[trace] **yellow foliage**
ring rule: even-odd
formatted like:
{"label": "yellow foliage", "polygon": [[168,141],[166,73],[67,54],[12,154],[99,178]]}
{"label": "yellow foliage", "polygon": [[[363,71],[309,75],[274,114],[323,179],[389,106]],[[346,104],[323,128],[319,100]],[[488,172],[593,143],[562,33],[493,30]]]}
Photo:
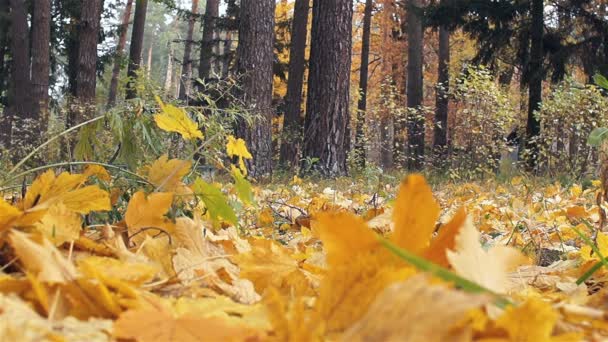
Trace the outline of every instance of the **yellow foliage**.
{"label": "yellow foliage", "polygon": [[189,140],[198,138],[199,139],[203,139],[203,135],[198,126],[187,114],[183,108],[176,107],[170,104],[165,104],[159,97],[155,97],[161,109],[161,113],[154,115],[154,119],[159,128],[168,132],[175,132],[180,134],[184,139]]}

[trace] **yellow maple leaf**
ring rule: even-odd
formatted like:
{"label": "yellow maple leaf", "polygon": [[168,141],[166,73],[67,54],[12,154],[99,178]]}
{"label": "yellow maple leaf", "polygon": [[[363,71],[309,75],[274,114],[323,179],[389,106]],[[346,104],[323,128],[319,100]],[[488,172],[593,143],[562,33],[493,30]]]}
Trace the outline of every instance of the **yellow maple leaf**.
{"label": "yellow maple leaf", "polygon": [[464,225],[467,216],[464,208],[461,208],[454,216],[451,220],[440,228],[438,236],[432,240],[428,249],[424,253],[425,258],[443,267],[449,267],[449,263],[446,252],[454,248],[455,246],[455,239],[460,230]]}
{"label": "yellow maple leaf", "polygon": [[144,173],[149,181],[161,191],[166,192],[174,192],[178,195],[183,195],[190,194],[192,191],[181,181],[190,171],[192,164],[190,161],[175,159],[169,160],[167,155],[165,154],[150,165],[144,168]]}
{"label": "yellow maple leaf", "polygon": [[107,278],[115,278],[129,283],[136,286],[139,286],[152,279],[160,269],[149,263],[137,262],[131,262],[121,261],[113,258],[93,256],[90,256],[83,259],[78,260],[77,264],[80,270],[86,275],[90,277],[95,273]]}
{"label": "yellow maple leaf", "polygon": [[491,298],[487,296],[467,294],[456,290],[436,285],[431,285],[426,276],[418,275],[390,286],[380,293],[363,317],[349,328],[342,337],[342,341],[370,341],[374,340],[395,341],[431,342],[463,340],[455,337],[467,332],[453,330],[454,326],[471,310],[489,302]]}
{"label": "yellow maple leaf", "polygon": [[394,205],[393,218],[395,226],[391,240],[400,247],[414,253],[419,254],[428,247],[431,236],[435,229],[435,224],[439,215],[440,209],[434,198],[431,190],[423,176],[419,175],[411,175],[404,180],[401,185]]}
{"label": "yellow maple leaf", "polygon": [[184,109],[176,107],[170,104],[164,104],[162,100],[157,95],[156,99],[161,109],[161,113],[154,115],[154,119],[159,128],[168,132],[175,132],[180,134],[184,139],[188,140],[197,138],[202,139],[203,135],[198,126],[187,114]]}
{"label": "yellow maple leaf", "polygon": [[455,252],[451,250],[447,251],[447,257],[454,270],[460,275],[488,289],[500,294],[506,294],[509,288],[508,273],[513,270],[516,266],[526,263],[527,259],[523,256],[521,252],[513,247],[500,245],[494,246],[487,251],[481,246],[480,239],[480,233],[473,225],[471,219],[468,217],[456,238]]}
{"label": "yellow maple leaf", "polygon": [[245,176],[247,173],[247,169],[244,162],[244,159],[251,159],[254,157],[250,153],[247,148],[246,143],[243,139],[239,138],[238,139],[233,136],[228,136],[228,141],[226,145],[227,154],[231,157],[237,156],[239,159],[239,167]]}
{"label": "yellow maple leaf", "polygon": [[37,230],[41,232],[52,242],[57,246],[59,246],[65,242],[73,241],[79,238],[82,226],[82,218],[76,213],[67,209],[67,207],[62,203],[52,206],[35,226]]}
{"label": "yellow maple leaf", "polygon": [[134,232],[142,228],[158,228],[171,230],[172,225],[171,221],[164,216],[168,211],[172,204],[173,200],[173,193],[154,193],[147,196],[143,191],[139,191],[133,195],[129,203],[125,215],[125,221],[130,230]]}
{"label": "yellow maple leaf", "polygon": [[6,202],[4,199],[0,198],[0,231],[8,228],[19,218],[23,215],[22,211]]}
{"label": "yellow maple leaf", "polygon": [[86,177],[96,176],[97,178],[106,182],[109,182],[111,179],[111,177],[107,170],[102,166],[100,165],[93,164],[87,166],[82,174]]}

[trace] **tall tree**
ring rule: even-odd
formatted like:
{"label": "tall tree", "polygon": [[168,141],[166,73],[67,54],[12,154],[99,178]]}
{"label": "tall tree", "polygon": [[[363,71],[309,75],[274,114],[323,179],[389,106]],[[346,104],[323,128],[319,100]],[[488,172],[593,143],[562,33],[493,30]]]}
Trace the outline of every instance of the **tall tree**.
{"label": "tall tree", "polygon": [[8,53],[9,48],[9,22],[10,24],[9,15],[9,0],[0,0],[0,104],[6,105],[5,100],[6,99],[5,92],[7,88],[8,73],[8,69],[6,63],[6,57]]}
{"label": "tall tree", "polygon": [[137,97],[137,93],[136,80],[141,63],[143,48],[143,42],[147,10],[148,4],[148,0],[136,0],[136,5],[133,26],[130,48],[128,72],[129,81],[127,87],[126,99],[133,99]]}
{"label": "tall tree", "polygon": [[[219,0],[207,0],[207,1],[203,24],[203,28],[202,41],[200,50],[199,77],[202,80],[206,80],[211,76],[212,70],[213,47],[215,43],[214,38],[214,34],[216,30],[216,22],[219,15]],[[243,0],[242,9],[249,5],[250,0]],[[241,31],[242,24],[239,28],[239,34]],[[266,0],[260,0],[260,2],[266,2]],[[265,19],[261,18],[262,22]],[[274,16],[273,21],[274,23]]]}
{"label": "tall tree", "polygon": [[308,170],[312,167],[325,176],[338,176],[347,174],[347,152],[350,142],[349,128],[350,122],[349,106],[350,76],[352,40],[352,28],[353,4],[351,0],[314,0],[313,7],[311,50],[304,137],[303,152],[303,170]]}
{"label": "tall tree", "polygon": [[364,11],[362,41],[359,93],[360,97],[358,103],[355,143],[355,149],[358,156],[357,160],[360,166],[365,166],[365,136],[364,127],[366,118],[367,102],[368,75],[369,65],[370,43],[373,0],[366,0]]}
{"label": "tall tree", "polygon": [[33,3],[33,7],[31,57],[32,58],[31,67],[31,98],[33,109],[33,115],[39,119],[39,125],[43,130],[48,118],[49,90],[50,64],[50,22],[51,0],[39,0]]}
{"label": "tall tree", "polygon": [[241,79],[241,88],[239,92],[239,96],[249,111],[257,116],[251,127],[242,121],[237,128],[237,135],[248,142],[253,158],[252,162],[248,163],[248,167],[254,177],[263,177],[269,175],[272,170],[272,156],[271,121],[274,112],[272,106],[274,26],[275,0],[242,0],[239,30],[239,44],[237,50],[237,73]]}
{"label": "tall tree", "polygon": [[119,40],[116,49],[114,64],[110,86],[109,91],[107,107],[113,107],[116,103],[117,94],[119,77],[124,57],[124,50],[126,46],[127,37],[128,29],[132,12],[133,0],[127,0],[123,15],[120,31]]}
{"label": "tall tree", "polygon": [[192,63],[191,54],[193,42],[194,27],[196,20],[196,16],[198,13],[199,0],[192,0],[192,4],[191,13],[188,19],[188,29],[185,43],[183,60],[182,65],[183,66],[182,71],[181,84],[179,98],[184,100],[190,95],[192,74]]}
{"label": "tall tree", "polygon": [[421,169],[424,157],[425,141],[425,119],[418,112],[421,107],[423,99],[423,38],[422,7],[420,0],[408,0],[407,17],[408,53],[407,78],[407,106],[409,110],[414,111],[417,115],[408,115],[407,126],[409,150],[408,163],[408,167],[413,170]]}
{"label": "tall tree", "polygon": [[296,0],[294,10],[291,33],[290,59],[289,62],[287,92],[285,99],[285,105],[284,124],[282,138],[283,136],[280,154],[280,163],[282,167],[289,167],[297,165],[303,131],[302,100],[303,83],[306,66],[306,57],[305,57],[307,38],[307,30],[310,0]]}
{"label": "tall tree", "polygon": [[26,4],[26,0],[10,0],[10,18],[11,22],[10,26],[11,50],[11,72],[8,107],[4,111],[4,119],[2,133],[2,142],[5,148],[11,148],[16,147],[13,154],[13,158],[18,158],[33,139],[33,135],[37,134],[33,125],[37,122],[36,118],[32,116],[32,109],[30,100],[28,95],[30,90],[30,63],[28,22]]}
{"label": "tall tree", "polygon": [[100,26],[101,10],[102,0],[90,0],[82,4],[78,36],[78,58],[75,95],[77,107],[72,110],[72,115],[69,126],[85,121],[93,116],[95,111],[96,78],[97,62],[97,48]]}
{"label": "tall tree", "polygon": [[[440,156],[446,152],[447,144],[449,97],[449,73],[450,51],[450,32],[446,26],[439,27],[438,77],[436,93],[436,107],[435,114],[434,137],[434,151]],[[436,159],[441,160],[441,158]]]}
{"label": "tall tree", "polygon": [[531,16],[532,20],[531,29],[531,41],[529,71],[529,98],[527,124],[527,137],[528,147],[531,153],[530,162],[533,166],[538,153],[536,144],[534,140],[540,133],[540,120],[535,116],[535,112],[540,109],[542,98],[543,64],[543,42],[544,20],[544,0],[532,0],[531,9]]}

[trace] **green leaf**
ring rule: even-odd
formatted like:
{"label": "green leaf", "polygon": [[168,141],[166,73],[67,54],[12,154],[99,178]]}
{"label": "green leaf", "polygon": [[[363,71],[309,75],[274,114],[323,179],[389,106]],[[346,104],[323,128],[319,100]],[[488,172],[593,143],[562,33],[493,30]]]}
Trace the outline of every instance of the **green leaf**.
{"label": "green leaf", "polygon": [[235,183],[235,188],[237,192],[238,197],[243,203],[250,204],[254,204],[254,198],[251,184],[245,177],[239,169],[233,166],[232,169],[232,175],[234,179]]}
{"label": "green leaf", "polygon": [[608,79],[607,79],[603,76],[599,74],[596,74],[593,78],[596,85],[597,85],[600,87],[608,90]]}
{"label": "green leaf", "polygon": [[595,128],[590,134],[588,138],[588,144],[592,146],[597,146],[601,145],[603,141],[607,138],[608,138],[608,128],[606,127],[598,127],[600,128]]}
{"label": "green leaf", "polygon": [[237,225],[238,221],[237,217],[232,207],[228,203],[227,199],[220,189],[212,184],[205,182],[202,178],[197,178],[193,185],[193,189],[196,195],[200,197],[205,204],[209,214],[215,223],[219,223],[221,218],[222,219],[234,225]]}
{"label": "green leaf", "polygon": [[509,300],[478,284],[462,277],[436,264],[399,247],[388,240],[378,235],[378,238],[381,244],[396,256],[419,269],[430,273],[437,277],[449,282],[453,283],[459,287],[464,291],[472,293],[486,293],[492,295],[495,299],[495,304],[502,308],[512,304]]}

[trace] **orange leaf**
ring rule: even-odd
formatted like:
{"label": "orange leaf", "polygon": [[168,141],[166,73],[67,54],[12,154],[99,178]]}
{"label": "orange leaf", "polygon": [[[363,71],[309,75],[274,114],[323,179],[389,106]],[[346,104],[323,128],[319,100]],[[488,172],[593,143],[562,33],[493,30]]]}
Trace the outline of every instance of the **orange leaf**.
{"label": "orange leaf", "polygon": [[149,227],[159,228],[163,228],[171,222],[166,218],[164,216],[172,205],[173,197],[173,193],[156,193],[152,194],[147,197],[143,191],[139,191],[133,195],[128,205],[125,216],[125,220],[129,228],[133,230]]}
{"label": "orange leaf", "polygon": [[449,262],[446,254],[447,250],[453,250],[455,247],[455,240],[461,228],[464,224],[467,216],[465,209],[461,208],[448,223],[441,227],[438,236],[431,241],[429,248],[425,251],[424,256],[427,259],[435,263],[444,267],[449,267]]}
{"label": "orange leaf", "polygon": [[430,238],[435,228],[435,224],[439,215],[440,209],[433,196],[431,189],[422,175],[409,175],[401,184],[394,208],[393,217],[395,225],[395,229],[392,237],[392,241],[402,248],[414,253],[419,254],[427,248],[429,243]]}

